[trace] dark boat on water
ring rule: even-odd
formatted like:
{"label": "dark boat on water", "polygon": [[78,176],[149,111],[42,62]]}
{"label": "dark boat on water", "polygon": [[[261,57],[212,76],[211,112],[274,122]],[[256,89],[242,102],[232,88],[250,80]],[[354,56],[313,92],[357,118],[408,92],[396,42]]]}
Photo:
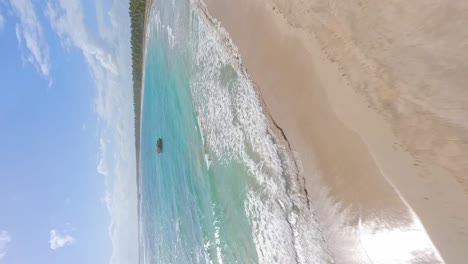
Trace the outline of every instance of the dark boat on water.
{"label": "dark boat on water", "polygon": [[163,151],[162,150],[163,147],[162,140],[160,137],[157,141],[156,146],[158,155],[159,154]]}

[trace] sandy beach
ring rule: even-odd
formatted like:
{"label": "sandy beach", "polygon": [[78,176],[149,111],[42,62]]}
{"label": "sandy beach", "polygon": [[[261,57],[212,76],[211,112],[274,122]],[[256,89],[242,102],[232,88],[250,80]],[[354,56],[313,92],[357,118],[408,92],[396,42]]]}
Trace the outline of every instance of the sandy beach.
{"label": "sandy beach", "polygon": [[[401,3],[333,2],[322,5],[315,1],[255,0],[251,1],[205,0],[208,10],[226,29],[238,47],[245,67],[256,84],[267,111],[284,132],[301,162],[309,196],[324,226],[326,239],[334,246],[333,250],[342,256],[351,255],[352,247],[358,240],[361,252],[353,252],[358,258],[379,263],[379,257],[406,250],[402,247],[389,252],[378,252],[364,242],[363,226],[371,226],[372,232],[405,229],[415,221],[423,225],[417,235],[426,231],[445,263],[463,263],[468,257],[468,117],[468,90],[464,87],[467,80],[468,56],[466,50],[468,31],[462,27],[468,19],[463,13],[468,4],[434,1],[429,4],[418,1]],[[402,236],[394,240],[388,239],[379,246],[407,246],[412,236]],[[425,256],[413,256],[417,263],[437,263],[438,255],[433,253]],[[350,259],[337,257],[337,263],[347,263]]]}

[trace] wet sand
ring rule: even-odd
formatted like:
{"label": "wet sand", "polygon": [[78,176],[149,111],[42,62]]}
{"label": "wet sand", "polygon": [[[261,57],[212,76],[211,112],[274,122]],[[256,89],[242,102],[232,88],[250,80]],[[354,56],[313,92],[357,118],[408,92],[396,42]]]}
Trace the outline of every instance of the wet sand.
{"label": "wet sand", "polygon": [[[466,126],[464,113],[468,113],[468,98],[459,86],[460,80],[438,80],[435,75],[427,78],[427,70],[440,70],[433,57],[445,54],[443,49],[433,49],[441,53],[419,54],[397,46],[399,39],[394,37],[395,32],[381,25],[374,27],[386,29],[389,33],[378,32],[375,38],[367,35],[361,24],[367,22],[370,29],[377,9],[381,14],[393,14],[391,4],[381,4],[380,9],[360,4],[345,6],[320,6],[312,0],[305,4],[300,1],[264,0],[204,0],[210,13],[222,23],[239,49],[243,63],[254,81],[270,115],[283,130],[301,162],[308,192],[323,226],[326,237],[334,252],[338,263],[384,262],[387,255],[406,254],[405,250],[419,250],[416,245],[421,242],[419,256],[409,256],[418,263],[437,263],[437,252],[427,242],[426,231],[446,263],[461,263],[468,258],[468,200],[467,195],[468,155]],[[402,19],[396,26],[418,30],[416,22]],[[437,92],[434,85],[444,83],[447,91]],[[402,235],[384,237],[383,242],[376,234],[388,234],[392,232]],[[352,21],[338,21],[335,14],[341,14]],[[397,67],[398,63],[407,67],[411,74]],[[447,78],[460,76],[456,68],[451,74]],[[382,38],[398,48],[381,44]],[[448,104],[456,109],[443,108]],[[419,219],[425,227],[419,226]]]}

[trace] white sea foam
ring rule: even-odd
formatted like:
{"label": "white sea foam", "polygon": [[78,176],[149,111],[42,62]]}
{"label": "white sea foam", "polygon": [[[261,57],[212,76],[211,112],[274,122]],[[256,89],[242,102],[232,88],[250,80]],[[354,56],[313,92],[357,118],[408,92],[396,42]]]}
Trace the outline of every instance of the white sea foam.
{"label": "white sea foam", "polygon": [[159,31],[161,27],[161,21],[159,9],[156,13],[155,17],[154,15],[154,20],[153,24],[155,24],[157,32],[159,32]]}
{"label": "white sea foam", "polygon": [[204,155],[207,168],[210,169],[211,163],[211,159],[208,154],[206,154]]}
{"label": "white sea foam", "polygon": [[[216,213],[216,204],[212,204],[212,216],[214,220],[214,240],[215,238],[214,244],[215,242],[216,257],[217,263],[222,264],[224,263],[223,258],[222,247],[222,243],[220,233],[220,227],[218,219]],[[205,251],[208,255],[212,255],[208,252],[210,252],[210,245],[208,242],[208,247],[205,247]]]}
{"label": "white sea foam", "polygon": [[148,37],[151,32],[155,30],[158,34],[162,28],[163,31],[165,29],[168,44],[171,49],[175,48],[176,43],[176,39],[173,28],[169,25],[166,25],[162,23],[160,10],[157,10],[155,5],[153,5],[150,11],[151,13],[149,17],[149,24],[148,22],[149,29],[146,34],[146,41],[148,41],[149,37]]}
{"label": "white sea foam", "polygon": [[168,24],[166,27],[167,31],[167,35],[169,46],[173,49],[175,45],[176,41],[175,36],[172,29]]}

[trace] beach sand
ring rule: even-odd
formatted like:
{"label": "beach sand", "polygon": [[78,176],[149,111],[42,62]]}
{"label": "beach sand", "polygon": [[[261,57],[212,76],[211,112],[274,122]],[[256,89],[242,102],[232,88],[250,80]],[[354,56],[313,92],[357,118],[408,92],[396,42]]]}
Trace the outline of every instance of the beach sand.
{"label": "beach sand", "polygon": [[[226,29],[239,49],[243,63],[256,85],[267,111],[282,130],[302,163],[308,193],[324,226],[326,238],[344,255],[348,249],[341,231],[350,230],[356,240],[363,240],[362,228],[366,223],[373,227],[372,232],[403,229],[419,218],[445,263],[464,263],[468,256],[468,89],[464,89],[468,80],[467,29],[462,26],[468,23],[467,3],[451,1],[368,2],[364,1],[332,2],[288,0],[205,0],[208,10]],[[388,239],[381,246],[390,246],[386,251],[398,253],[391,243],[417,243],[408,236],[403,236],[402,241]],[[414,258],[420,263],[436,263],[437,255]],[[378,260],[365,243],[361,243],[363,255],[369,253],[369,261]],[[350,260],[337,258],[339,264]]]}

